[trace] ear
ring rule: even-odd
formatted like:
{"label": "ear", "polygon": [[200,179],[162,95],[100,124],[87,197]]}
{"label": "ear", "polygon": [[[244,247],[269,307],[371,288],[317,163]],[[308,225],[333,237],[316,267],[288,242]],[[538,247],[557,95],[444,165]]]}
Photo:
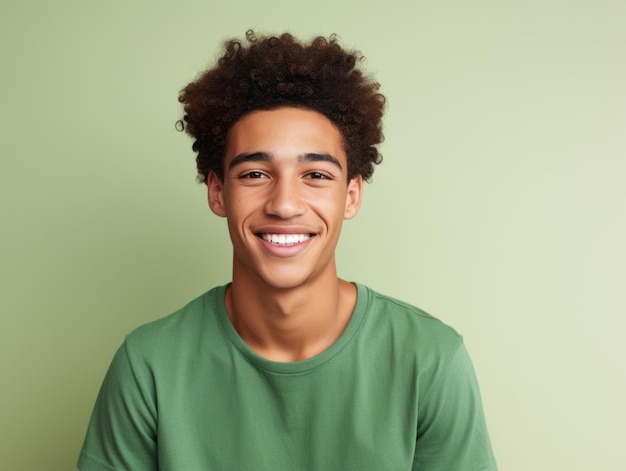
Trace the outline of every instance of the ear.
{"label": "ear", "polygon": [[363,180],[361,175],[358,176],[350,180],[348,184],[346,200],[346,204],[344,212],[344,219],[351,219],[358,213],[361,203],[363,184]]}
{"label": "ear", "polygon": [[209,206],[213,213],[221,217],[226,217],[226,213],[224,201],[224,182],[212,171],[210,171],[207,177],[208,201]]}

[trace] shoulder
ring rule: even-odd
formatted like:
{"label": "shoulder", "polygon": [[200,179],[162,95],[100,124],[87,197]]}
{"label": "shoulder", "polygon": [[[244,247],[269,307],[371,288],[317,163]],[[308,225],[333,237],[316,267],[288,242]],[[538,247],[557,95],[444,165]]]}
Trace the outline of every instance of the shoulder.
{"label": "shoulder", "polygon": [[432,353],[438,351],[442,353],[454,354],[463,342],[462,336],[453,328],[432,315],[413,305],[395,298],[379,293],[374,290],[363,285],[359,285],[359,295],[363,297],[365,314],[371,328],[381,332],[388,332],[395,339],[401,342],[405,347],[411,345],[417,350]]}
{"label": "shoulder", "polygon": [[367,360],[388,371],[392,380],[403,381],[416,389],[421,409],[431,397],[442,398],[440,391],[449,387],[456,390],[468,390],[473,388],[473,370],[463,342],[463,338],[455,329],[423,310],[408,303],[380,293],[358,284],[362,305],[365,310],[361,336],[358,341]]}
{"label": "shoulder", "polygon": [[193,348],[194,344],[200,342],[203,336],[217,327],[217,312],[219,308],[219,296],[223,291],[225,287],[221,286],[212,289],[199,296],[180,309],[166,316],[138,327],[126,336],[124,344],[129,353],[134,353],[143,356],[167,356],[184,345],[188,348]]}

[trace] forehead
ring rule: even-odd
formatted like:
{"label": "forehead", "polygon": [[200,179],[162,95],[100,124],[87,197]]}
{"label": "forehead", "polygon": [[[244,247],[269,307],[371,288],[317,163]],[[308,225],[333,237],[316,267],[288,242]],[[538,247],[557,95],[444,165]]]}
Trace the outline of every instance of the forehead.
{"label": "forehead", "polygon": [[229,131],[227,140],[225,160],[231,159],[238,154],[252,152],[266,152],[278,159],[283,158],[294,158],[305,153],[324,153],[332,155],[344,164],[346,160],[342,136],[340,132],[332,122],[322,114],[312,110],[287,107],[275,109],[255,111],[243,117],[235,123]]}

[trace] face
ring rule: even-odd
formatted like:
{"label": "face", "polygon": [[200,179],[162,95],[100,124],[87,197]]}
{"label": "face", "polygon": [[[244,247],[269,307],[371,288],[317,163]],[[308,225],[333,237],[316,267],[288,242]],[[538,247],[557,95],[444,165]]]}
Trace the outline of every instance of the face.
{"label": "face", "polygon": [[362,177],[347,180],[347,160],[341,134],[331,121],[316,111],[291,108],[281,108],[268,111],[257,111],[243,117],[229,131],[224,161],[224,178],[222,182],[213,172],[208,177],[209,205],[215,214],[227,218],[234,253],[233,280],[246,278],[252,282],[285,289],[298,287],[322,277],[336,278],[335,251],[343,221],[357,214],[361,202]]}

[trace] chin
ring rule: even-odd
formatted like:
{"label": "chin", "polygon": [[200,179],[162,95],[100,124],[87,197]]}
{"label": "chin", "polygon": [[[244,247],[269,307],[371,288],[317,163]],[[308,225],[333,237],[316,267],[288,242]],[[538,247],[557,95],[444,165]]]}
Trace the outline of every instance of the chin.
{"label": "chin", "polygon": [[261,279],[269,288],[279,290],[287,290],[299,288],[305,286],[313,281],[317,278],[314,273],[286,269],[282,270],[278,269],[279,270],[273,270],[269,273],[263,273],[259,275]]}
{"label": "chin", "polygon": [[278,290],[290,290],[299,288],[306,285],[309,280],[305,278],[300,280],[292,277],[286,278],[282,278],[278,279],[274,276],[269,279],[267,278],[263,278],[264,283],[271,289]]}

